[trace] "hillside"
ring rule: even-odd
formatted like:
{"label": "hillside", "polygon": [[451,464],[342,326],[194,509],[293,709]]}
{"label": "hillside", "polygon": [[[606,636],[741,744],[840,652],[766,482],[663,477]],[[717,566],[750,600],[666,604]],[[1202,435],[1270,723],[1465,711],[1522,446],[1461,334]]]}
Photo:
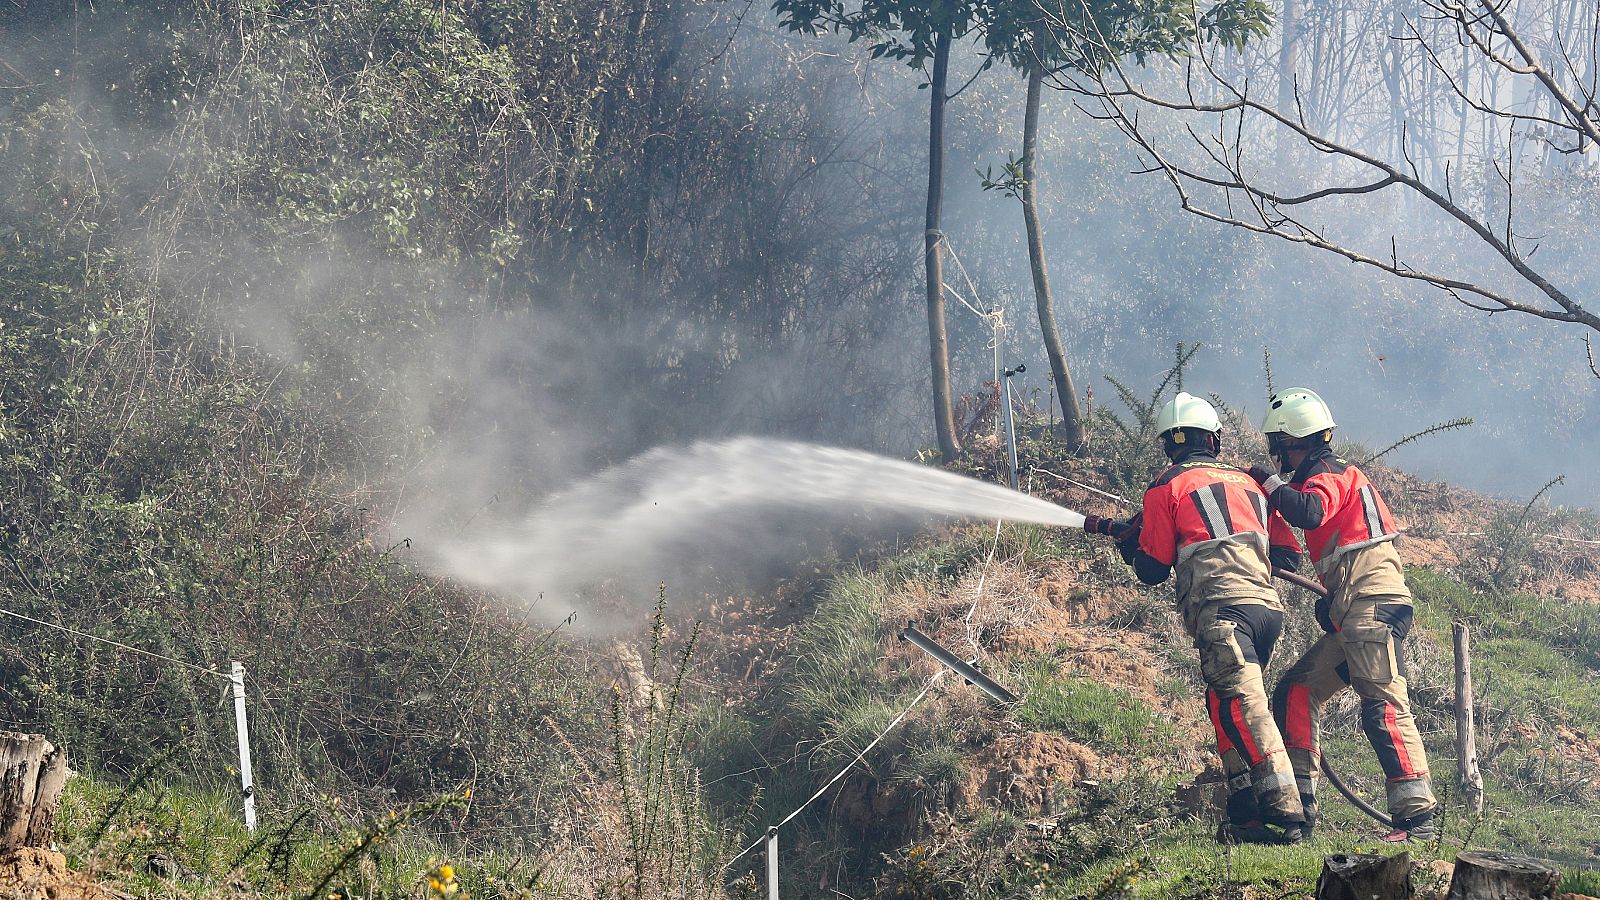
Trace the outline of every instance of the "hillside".
{"label": "hillside", "polygon": [[[1167,588],[1140,588],[1107,544],[1073,531],[974,522],[813,567],[759,595],[726,596],[702,611],[677,610],[668,591],[654,627],[600,642],[556,636],[550,646],[588,671],[591,716],[610,720],[585,738],[554,708],[517,729],[534,745],[552,748],[558,779],[543,790],[568,813],[530,818],[507,809],[533,782],[506,771],[464,782],[473,788],[370,816],[326,794],[293,808],[267,775],[260,837],[245,836],[226,793],[196,793],[192,782],[145,768],[129,782],[106,773],[73,781],[61,836],[70,859],[116,891],[194,896],[298,896],[325,876],[345,896],[417,895],[445,864],[471,896],[650,896],[673,889],[699,896],[760,896],[761,848],[718,873],[765,828],[812,799],[779,833],[784,895],[903,898],[1306,896],[1326,854],[1372,847],[1379,828],[1331,793],[1315,840],[1293,848],[1219,846],[1213,839],[1221,786],[1194,657],[1175,620]],[[1419,628],[1408,642],[1413,700],[1448,812],[1441,843],[1412,849],[1420,889],[1462,848],[1514,850],[1554,860],[1567,875],[1567,890],[1595,891],[1600,855],[1600,614],[1584,549],[1600,530],[1588,514],[1513,506],[1379,466],[1372,471],[1404,522],[1408,579],[1418,599]],[[1453,687],[1447,632],[1454,619],[1474,625],[1487,807],[1480,821],[1453,801]],[[1042,472],[1090,484],[1115,482],[1114,454],[1050,459],[1042,437],[1031,489],[1071,507],[1114,514],[1114,503]],[[1381,774],[1356,725],[1353,701],[1332,706],[1324,723],[1329,757],[1356,791],[1381,798]],[[951,677],[896,635],[908,621],[966,655],[1022,698],[1005,708]],[[1285,586],[1291,620],[1269,680],[1315,635],[1307,595]],[[480,759],[495,746],[471,730],[454,739]],[[981,473],[989,458],[980,450],[968,463]]]}
{"label": "hillside", "polygon": [[[1000,709],[969,686],[944,682],[809,815],[789,826],[794,884],[875,896],[1002,897],[1040,888],[1049,896],[1072,896],[1123,876],[1138,878],[1137,896],[1213,896],[1249,883],[1279,895],[1310,891],[1323,854],[1373,845],[1378,827],[1339,798],[1324,801],[1325,826],[1310,847],[1224,850],[1212,841],[1220,785],[1194,657],[1176,621],[1167,589],[1140,588],[1109,547],[1076,535],[1027,527],[973,527],[833,579],[806,594],[807,616],[780,609],[740,611],[735,648],[718,668],[735,679],[752,725],[731,729],[721,707],[712,745],[698,756],[725,804],[760,784],[760,809],[779,814],[803,800],[911,700],[937,666],[894,635],[908,619],[963,655],[975,651],[987,671],[1024,697],[1014,709]],[[1526,511],[1378,466],[1376,478],[1408,528],[1404,551],[1421,626],[1408,643],[1412,694],[1440,785],[1455,777],[1449,623],[1462,620],[1475,627],[1483,757],[1491,794],[1481,822],[1451,804],[1443,844],[1420,855],[1447,859],[1464,846],[1532,852],[1567,864],[1576,882],[1593,886],[1600,777],[1600,676],[1593,653],[1599,619],[1587,547],[1550,539],[1518,542],[1514,526],[1567,538],[1594,540],[1590,516]],[[1356,789],[1381,798],[1381,775],[1356,725],[1354,698],[1346,697],[1324,720],[1329,756]],[[1308,594],[1286,587],[1291,618],[1268,682],[1315,636]],[[1115,514],[1102,498],[1069,486],[1044,492],[1076,508]],[[1105,483],[1093,459],[1053,468],[1087,483]],[[721,779],[753,769],[764,773],[729,789]]]}

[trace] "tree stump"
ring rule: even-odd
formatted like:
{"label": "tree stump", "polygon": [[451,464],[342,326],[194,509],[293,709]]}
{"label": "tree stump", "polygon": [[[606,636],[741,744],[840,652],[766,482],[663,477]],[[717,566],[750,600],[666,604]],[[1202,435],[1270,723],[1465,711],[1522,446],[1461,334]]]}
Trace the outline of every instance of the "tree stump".
{"label": "tree stump", "polygon": [[0,850],[24,847],[46,847],[52,842],[55,817],[68,771],[65,749],[54,746],[41,735],[0,732]]}
{"label": "tree stump", "polygon": [[1562,877],[1559,872],[1535,859],[1496,852],[1462,852],[1458,856],[1447,900],[1521,900],[1553,897]]}
{"label": "tree stump", "polygon": [[1316,900],[1406,900],[1412,896],[1409,853],[1402,852],[1392,856],[1369,854],[1332,854],[1324,858],[1324,868],[1317,885]]}

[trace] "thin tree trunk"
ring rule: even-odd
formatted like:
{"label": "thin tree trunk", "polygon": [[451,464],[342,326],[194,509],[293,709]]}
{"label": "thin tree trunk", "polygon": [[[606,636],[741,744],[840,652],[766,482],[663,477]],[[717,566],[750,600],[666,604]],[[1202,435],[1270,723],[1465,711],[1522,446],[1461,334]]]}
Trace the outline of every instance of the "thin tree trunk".
{"label": "thin tree trunk", "polygon": [[925,237],[926,281],[932,386],[936,434],[942,457],[947,463],[955,460],[960,450],[955,428],[951,389],[948,338],[944,312],[943,287],[943,234],[940,226],[943,188],[943,130],[948,64],[951,41],[949,30],[945,29],[936,38],[930,93],[929,164]]}
{"label": "thin tree trunk", "polygon": [[1035,63],[1028,67],[1028,75],[1022,165],[1023,181],[1021,195],[1039,322],[1057,393],[1062,400],[1062,435],[1070,450],[1082,448],[1084,440],[1082,412],[1068,365],[1053,306],[1053,299],[1044,256],[1044,241],[1037,206],[1037,134],[1043,75],[1042,67]]}
{"label": "thin tree trunk", "polygon": [[1298,63],[1299,15],[1297,0],[1284,0],[1281,18],[1281,41],[1278,63],[1279,74],[1278,87],[1278,105],[1280,113],[1293,118],[1296,114],[1296,75]]}

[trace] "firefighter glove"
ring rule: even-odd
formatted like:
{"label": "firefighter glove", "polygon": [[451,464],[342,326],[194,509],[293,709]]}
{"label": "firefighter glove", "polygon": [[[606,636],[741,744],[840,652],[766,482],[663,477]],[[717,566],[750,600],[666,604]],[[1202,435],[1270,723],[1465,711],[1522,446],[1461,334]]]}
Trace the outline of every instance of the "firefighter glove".
{"label": "firefighter glove", "polygon": [[1331,619],[1331,596],[1323,595],[1316,600],[1314,609],[1316,620],[1326,633],[1331,634],[1337,631]]}
{"label": "firefighter glove", "polygon": [[1262,466],[1251,466],[1248,471],[1249,476],[1258,482],[1269,495],[1289,480],[1281,473],[1274,473]]}

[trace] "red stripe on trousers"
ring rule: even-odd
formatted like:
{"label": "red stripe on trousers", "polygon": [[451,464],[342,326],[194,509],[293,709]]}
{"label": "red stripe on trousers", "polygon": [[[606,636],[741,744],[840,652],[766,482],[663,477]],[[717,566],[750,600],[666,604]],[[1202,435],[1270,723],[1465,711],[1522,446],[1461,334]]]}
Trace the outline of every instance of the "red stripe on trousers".
{"label": "red stripe on trousers", "polygon": [[1265,759],[1247,725],[1243,714],[1242,703],[1238,697],[1228,701],[1233,721],[1239,732],[1241,740],[1245,742],[1246,746],[1241,748],[1248,762],[1252,767],[1261,763]]}
{"label": "red stripe on trousers", "polygon": [[1234,747],[1225,732],[1222,724],[1220,708],[1220,697],[1212,690],[1208,689],[1206,695],[1208,714],[1213,725],[1217,740],[1219,753],[1225,753]]}
{"label": "red stripe on trousers", "polygon": [[1297,684],[1290,687],[1285,706],[1285,736],[1287,746],[1298,749],[1314,750],[1313,731],[1309,698],[1309,687],[1303,684]]}
{"label": "red stripe on trousers", "polygon": [[1395,707],[1392,703],[1385,702],[1385,725],[1390,739],[1395,749],[1402,774],[1408,776],[1417,774],[1409,757],[1406,746],[1398,728]]}

